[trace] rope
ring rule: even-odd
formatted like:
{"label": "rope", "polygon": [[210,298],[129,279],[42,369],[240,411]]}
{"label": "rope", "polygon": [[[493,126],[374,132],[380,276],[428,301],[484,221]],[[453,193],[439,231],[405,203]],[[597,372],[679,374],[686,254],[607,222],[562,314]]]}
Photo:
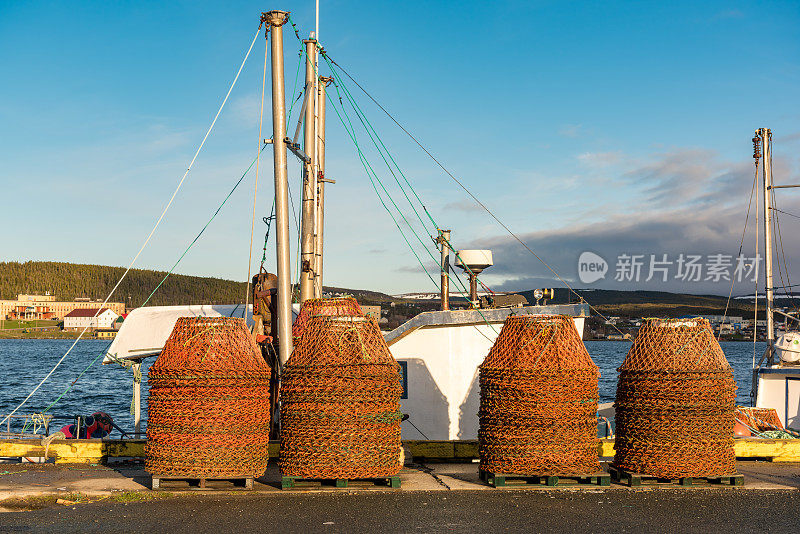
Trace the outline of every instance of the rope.
{"label": "rope", "polygon": [[[383,160],[395,180],[420,221],[424,229],[425,225],[409,197],[383,153],[384,150],[403,177],[406,183],[425,211],[438,233],[438,226],[424,205],[405,175],[399,167],[389,151],[360,108],[353,98],[351,94],[342,81],[340,76],[337,76],[335,70],[323,53],[323,57],[327,62],[336,81],[334,84],[343,111],[351,128],[348,132],[359,151],[359,155],[362,159],[362,165],[366,160],[355,137],[355,130],[345,110],[339,89],[340,84],[349,103],[356,113],[358,118]],[[421,239],[414,229],[413,226],[403,214],[399,207],[393,199],[391,195],[384,185],[371,165],[367,162],[369,168],[368,175],[377,194],[382,203],[392,217],[396,225],[409,246],[431,281],[437,287],[439,286],[427,270],[408,241],[394,216],[382,200],[372,178],[374,176],[381,188],[389,199],[392,204],[411,231],[434,262],[438,261]],[[468,292],[465,284],[458,276],[452,277],[448,274],[448,279],[456,281],[464,293]],[[454,247],[446,240],[448,244],[453,250],[457,258],[460,258]],[[436,241],[431,234],[428,234],[426,229],[426,235],[434,242]],[[484,318],[485,322],[497,333],[493,326]],[[335,103],[332,102],[334,109],[338,114]],[[344,129],[348,130],[346,124]],[[478,310],[482,317],[482,312]]]}
{"label": "rope", "polygon": [[[756,166],[754,174],[754,178],[750,196],[741,238],[737,256],[741,256],[744,240],[749,219],[749,216],[752,205],[753,194],[756,190],[758,171],[758,164],[756,161]],[[722,324],[724,324],[732,297],[733,290],[735,281],[735,277],[731,276],[731,283],[729,293],[724,311]],[[723,329],[720,327],[717,339],[719,340]]]}
{"label": "rope", "polygon": [[[327,54],[326,52],[322,51],[322,55],[346,75],[371,100],[407,135],[463,190],[500,226],[531,254],[555,276],[571,293],[575,295],[588,305],[592,311],[602,318],[607,320],[607,317],[598,310],[587,301],[564,279],[546,262],[538,255],[523,241],[465,186],[464,183],[457,178],[427,149],[423,146],[419,140],[415,137],[404,127],[362,86],[340,65]],[[621,335],[623,333],[614,325],[612,325]]]}
{"label": "rope", "polygon": [[[252,257],[252,250],[256,213],[256,206],[259,172],[259,166],[261,149],[258,149],[256,159],[256,167],[252,215],[250,240],[248,251],[248,271],[246,287],[245,310],[245,315],[247,312],[249,301],[251,279]],[[265,38],[265,49],[261,97],[259,127],[258,146],[260,147],[263,141],[262,139],[263,117],[267,61],[269,46],[269,41]]]}
{"label": "rope", "polygon": [[[252,168],[256,161],[255,157],[248,167],[200,231],[190,243],[184,251],[147,298],[141,305],[142,307],[146,305],[157,291],[174,271],[182,260],[203,234],[244,179]],[[99,360],[101,356],[107,355],[115,362],[126,368],[131,367],[131,362],[118,358],[114,355],[107,352],[111,345],[110,342],[84,369],[78,376],[48,407],[44,409],[42,413],[46,413],[62,398],[69,392],[83,375]],[[262,151],[267,147],[266,143],[261,149]]]}
{"label": "rope", "polygon": [[[439,287],[425,266],[410,243],[395,217],[383,200],[374,182],[377,181],[384,193],[411,231],[434,262],[437,262],[436,258],[426,246],[380,179],[374,169],[366,159],[357,141],[353,125],[345,109],[339,89],[340,84],[348,101],[353,108],[371,140],[392,174],[410,205],[417,215],[424,228],[424,224],[410,199],[383,154],[382,147],[399,171],[433,224],[438,230],[438,226],[401,170],[381,139],[347,89],[345,85],[323,53],[324,58],[330,67],[335,79],[334,84],[344,114],[349,124],[349,130],[342,119],[334,102],[331,102],[334,109],[343,125],[358,149],[359,155],[378,198],[391,217],[412,252],[435,287]],[[448,279],[456,282],[464,294],[468,293],[466,285],[457,275],[453,276],[447,273]],[[480,309],[476,309],[486,324],[497,334],[497,330],[486,318]],[[448,240],[445,240],[456,256],[460,260],[458,253]],[[435,243],[435,239],[426,231],[426,235]],[[493,341],[479,330],[478,330],[487,340]],[[465,300],[469,301],[468,297],[462,296]],[[482,286],[488,290],[482,282]]]}
{"label": "rope", "polygon": [[[256,33],[251,44],[223,101],[187,169],[149,234],[140,248],[122,275],[98,309],[93,318],[97,316],[100,310],[104,307],[123,281],[150,240],[166,214],[186,179],[192,167],[212,130],[234,87],[259,34],[260,28]],[[71,352],[90,326],[87,324],[73,343],[66,352],[38,384],[17,407],[1,421],[0,426],[4,423],[21,408],[25,405],[28,401],[50,377]]]}

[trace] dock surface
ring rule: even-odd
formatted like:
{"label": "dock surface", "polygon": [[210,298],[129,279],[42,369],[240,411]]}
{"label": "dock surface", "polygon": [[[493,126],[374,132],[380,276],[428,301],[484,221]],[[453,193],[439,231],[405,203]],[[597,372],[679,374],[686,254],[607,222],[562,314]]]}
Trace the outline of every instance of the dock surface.
{"label": "dock surface", "polygon": [[704,532],[735,529],[739,532],[794,531],[800,522],[800,463],[775,463],[759,461],[740,461],[737,468],[745,477],[745,487],[641,487],[581,485],[562,487],[537,486],[493,488],[480,479],[476,463],[415,463],[407,466],[400,472],[401,488],[352,483],[346,489],[327,486],[281,490],[282,477],[274,463],[249,491],[232,491],[223,485],[215,489],[211,480],[206,490],[182,491],[180,487],[155,492],[150,489],[150,478],[141,465],[0,464],[0,513],[0,532],[129,532],[133,531],[214,533],[233,531],[248,532],[387,532],[472,531],[536,532],[659,531]]}

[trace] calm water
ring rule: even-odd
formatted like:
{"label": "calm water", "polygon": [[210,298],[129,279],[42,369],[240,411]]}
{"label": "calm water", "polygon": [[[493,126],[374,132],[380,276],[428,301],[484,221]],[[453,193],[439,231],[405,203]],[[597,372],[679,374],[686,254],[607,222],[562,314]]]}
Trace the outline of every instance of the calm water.
{"label": "calm water", "polygon": [[[103,411],[108,412],[123,429],[133,430],[133,418],[129,413],[132,396],[132,380],[130,372],[115,364],[101,366],[100,359],[81,378],[69,392],[48,412],[63,419],[53,422],[51,428],[57,429],[71,421],[74,415]],[[0,414],[6,414],[20,402],[52,367],[71,345],[72,340],[0,340]],[[97,355],[104,352],[109,341],[86,340],[79,342],[65,361],[19,413],[29,413],[43,410],[64,391]],[[630,342],[588,341],[586,346],[601,372],[600,385],[601,402],[614,401],[616,387],[616,369],[622,362],[629,347]],[[749,401],[753,344],[745,342],[723,342],[722,346],[733,368],[738,386],[738,403],[747,405]],[[143,397],[143,418],[146,418],[147,383],[145,378],[142,385]],[[759,358],[765,348],[765,343],[757,343],[756,348]],[[154,360],[150,357],[143,366],[143,375]]]}

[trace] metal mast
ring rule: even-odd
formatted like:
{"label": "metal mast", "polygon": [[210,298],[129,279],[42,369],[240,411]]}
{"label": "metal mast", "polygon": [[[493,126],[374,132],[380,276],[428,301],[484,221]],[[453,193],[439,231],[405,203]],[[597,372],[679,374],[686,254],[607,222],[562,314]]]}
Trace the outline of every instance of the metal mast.
{"label": "metal mast", "polygon": [[773,359],[774,351],[773,345],[775,340],[773,311],[774,305],[773,273],[772,204],[772,168],[771,155],[772,145],[771,141],[772,135],[770,129],[761,128],[756,131],[756,136],[760,138],[762,147],[763,190],[764,196],[764,223],[765,245],[765,289],[767,329],[766,333],[767,347],[767,357],[769,366],[774,363]]}
{"label": "metal mast", "polygon": [[317,136],[316,153],[319,170],[317,174],[318,180],[316,210],[315,263],[315,296],[321,299],[323,291],[323,259],[324,209],[325,182],[335,182],[325,178],[325,155],[326,101],[326,88],[333,78],[320,76],[318,80],[317,105]]}
{"label": "metal mast", "polygon": [[287,156],[286,151],[286,126],[284,81],[283,26],[288,21],[288,12],[275,10],[262,14],[262,21],[269,24],[268,32],[271,36],[271,53],[273,132],[275,197],[276,209],[275,213],[277,270],[278,281],[277,298],[279,357],[282,366],[287,362],[292,351],[292,340],[291,327],[292,323],[291,294],[290,246]]}
{"label": "metal mast", "polygon": [[441,270],[441,282],[440,286],[441,310],[444,311],[449,310],[449,264],[450,250],[449,246],[450,234],[450,230],[445,230],[439,229],[439,235],[437,241],[441,248],[441,262],[440,266]]}
{"label": "metal mast", "polygon": [[317,82],[316,65],[317,41],[313,39],[304,40],[306,47],[306,104],[304,122],[304,150],[310,161],[304,165],[302,196],[301,239],[300,296],[301,303],[315,296],[315,227],[316,215],[317,165],[316,148],[317,135],[316,127]]}

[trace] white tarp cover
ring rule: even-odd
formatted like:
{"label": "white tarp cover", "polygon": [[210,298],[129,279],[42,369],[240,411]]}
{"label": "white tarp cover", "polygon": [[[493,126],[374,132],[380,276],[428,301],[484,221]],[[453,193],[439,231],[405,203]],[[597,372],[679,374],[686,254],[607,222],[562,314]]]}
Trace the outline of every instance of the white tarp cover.
{"label": "white tarp cover", "polygon": [[[183,317],[243,317],[244,305],[187,305],[185,306],[162,306],[137,308],[129,313],[112,343],[103,361],[104,364],[113,363],[113,359],[108,354],[113,355],[117,358],[135,360],[145,357],[159,354],[172,331],[178,318]],[[247,309],[246,319],[248,326],[252,326],[252,304]],[[297,314],[299,306],[295,305],[293,309],[293,321]]]}

